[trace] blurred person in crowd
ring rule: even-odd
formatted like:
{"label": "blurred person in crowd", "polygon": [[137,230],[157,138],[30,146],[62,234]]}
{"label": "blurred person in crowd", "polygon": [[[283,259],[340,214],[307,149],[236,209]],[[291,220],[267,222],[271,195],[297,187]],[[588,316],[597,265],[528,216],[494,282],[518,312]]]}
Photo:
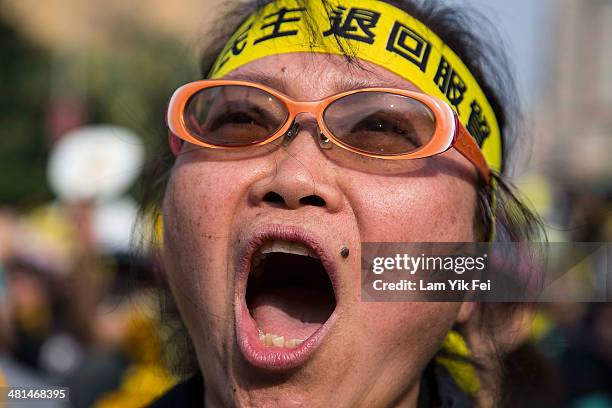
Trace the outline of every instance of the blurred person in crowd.
{"label": "blurred person in crowd", "polygon": [[515,90],[505,57],[492,39],[478,34],[486,20],[438,2],[359,0],[344,6],[323,2],[250,2],[220,17],[202,59],[202,79],[176,90],[168,106],[169,152],[159,169],[161,176],[148,196],[162,208],[164,277],[190,340],[180,352],[185,368],[196,374],[170,391],[152,406],[462,406],[496,406],[504,404],[501,358],[523,342],[526,330],[516,330],[525,309],[507,304],[360,302],[360,246],[361,242],[528,241],[540,233],[538,220],[512,193],[505,177],[511,146],[520,146]]}
{"label": "blurred person in crowd", "polygon": [[7,279],[4,265],[0,262],[0,351],[5,351],[11,347],[13,340],[12,326],[10,321],[12,313],[7,284]]}
{"label": "blurred person in crowd", "polygon": [[612,305],[608,303],[595,303],[590,305],[586,311],[584,318],[576,321],[573,327],[561,327],[558,335],[564,337],[564,345],[558,352],[556,359],[559,363],[561,370],[568,400],[575,401],[578,406],[591,400],[598,400],[607,402],[607,406],[612,406]]}
{"label": "blurred person in crowd", "polygon": [[[112,401],[116,404],[100,406],[141,406],[157,396],[172,384],[173,379],[167,371],[155,340],[160,335],[156,327],[157,317],[150,291],[151,264],[145,258],[139,262],[124,254],[104,254],[92,238],[89,207],[85,202],[38,209],[26,214],[7,212],[0,217],[0,259],[0,349],[9,367],[7,382],[14,384],[42,384],[46,382],[70,388],[71,405],[75,407],[91,407],[98,401]],[[115,390],[122,386],[128,390],[119,395]],[[128,281],[128,275],[137,279]]]}
{"label": "blurred person in crowd", "polygon": [[10,299],[11,295],[8,288],[6,264],[12,249],[12,242],[10,237],[13,229],[14,221],[14,216],[9,212],[2,210],[0,213],[0,352],[5,352],[11,348],[14,340],[13,329],[11,322],[12,311],[12,307]]}
{"label": "blurred person in crowd", "polygon": [[42,345],[51,334],[53,330],[53,287],[46,273],[33,265],[19,260],[13,260],[6,265],[7,273],[8,289],[11,295],[11,308],[15,334],[12,353],[18,360],[32,368],[39,368],[39,356]]}

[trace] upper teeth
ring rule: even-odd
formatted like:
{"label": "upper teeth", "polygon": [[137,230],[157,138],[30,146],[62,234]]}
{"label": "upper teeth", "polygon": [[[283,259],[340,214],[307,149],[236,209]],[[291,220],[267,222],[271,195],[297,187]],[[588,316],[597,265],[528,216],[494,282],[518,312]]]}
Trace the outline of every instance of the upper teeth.
{"label": "upper teeth", "polygon": [[309,256],[315,258],[319,258],[308,247],[300,243],[295,242],[281,241],[271,241],[263,244],[259,251],[261,254],[265,254],[274,252],[278,252],[305,256]]}

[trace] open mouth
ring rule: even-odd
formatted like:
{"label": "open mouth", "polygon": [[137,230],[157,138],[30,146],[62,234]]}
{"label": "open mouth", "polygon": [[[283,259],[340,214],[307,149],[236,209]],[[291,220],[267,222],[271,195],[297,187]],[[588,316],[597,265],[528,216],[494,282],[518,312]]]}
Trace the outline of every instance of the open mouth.
{"label": "open mouth", "polygon": [[254,236],[245,245],[242,260],[242,266],[237,275],[235,312],[236,316],[236,334],[240,350],[247,361],[256,367],[275,370],[293,368],[305,362],[319,346],[336,318],[337,306],[336,286],[338,278],[333,261],[318,240],[301,230],[275,227]]}
{"label": "open mouth", "polygon": [[293,348],[301,344],[318,330],[329,318],[335,309],[336,303],[333,286],[325,268],[319,258],[312,250],[302,243],[283,241],[270,241],[265,243],[253,254],[246,292],[246,302],[249,312],[257,325],[259,342],[268,347],[278,347]]}

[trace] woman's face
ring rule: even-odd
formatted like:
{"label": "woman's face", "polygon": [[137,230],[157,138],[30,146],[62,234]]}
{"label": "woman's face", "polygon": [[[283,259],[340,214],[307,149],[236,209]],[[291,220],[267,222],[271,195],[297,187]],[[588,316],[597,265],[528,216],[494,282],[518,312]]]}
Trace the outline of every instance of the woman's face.
{"label": "woman's face", "polygon": [[[288,144],[279,143],[240,151],[210,150],[184,144],[172,170],[163,205],[164,223],[164,256],[170,286],[193,342],[205,380],[207,405],[214,406],[370,406],[415,405],[420,376],[452,325],[467,318],[469,307],[460,303],[360,302],[360,246],[362,242],[391,242],[474,241],[475,172],[469,162],[452,149],[435,158],[398,162],[361,157],[338,148],[322,149],[318,142],[315,118],[305,114],[298,116],[299,134]],[[353,87],[382,86],[418,89],[411,83],[378,66],[365,63],[360,67],[349,65],[340,57],[317,54],[290,54],[263,58],[237,69],[224,78],[262,82],[298,100],[317,100]],[[342,248],[348,248],[348,257],[341,256]]]}

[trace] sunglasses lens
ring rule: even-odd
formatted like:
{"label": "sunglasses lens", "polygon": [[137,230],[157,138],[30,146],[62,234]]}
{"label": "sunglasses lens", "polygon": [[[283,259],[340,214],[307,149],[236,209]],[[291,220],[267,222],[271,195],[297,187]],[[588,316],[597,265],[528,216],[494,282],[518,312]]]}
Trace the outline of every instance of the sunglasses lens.
{"label": "sunglasses lens", "polygon": [[380,155],[394,155],[410,153],[418,150],[428,144],[434,135],[436,126],[434,114],[426,105],[415,99],[405,96],[384,92],[364,92],[352,94],[339,99],[328,106],[323,114],[324,121],[331,133],[341,142],[362,152]]}
{"label": "sunglasses lens", "polygon": [[246,146],[262,142],[277,132],[285,122],[288,116],[288,112],[284,104],[272,95],[265,91],[254,87],[233,85],[222,85],[201,90],[196,93],[188,100],[184,112],[184,119],[186,127],[193,136],[207,143],[218,146]]}

